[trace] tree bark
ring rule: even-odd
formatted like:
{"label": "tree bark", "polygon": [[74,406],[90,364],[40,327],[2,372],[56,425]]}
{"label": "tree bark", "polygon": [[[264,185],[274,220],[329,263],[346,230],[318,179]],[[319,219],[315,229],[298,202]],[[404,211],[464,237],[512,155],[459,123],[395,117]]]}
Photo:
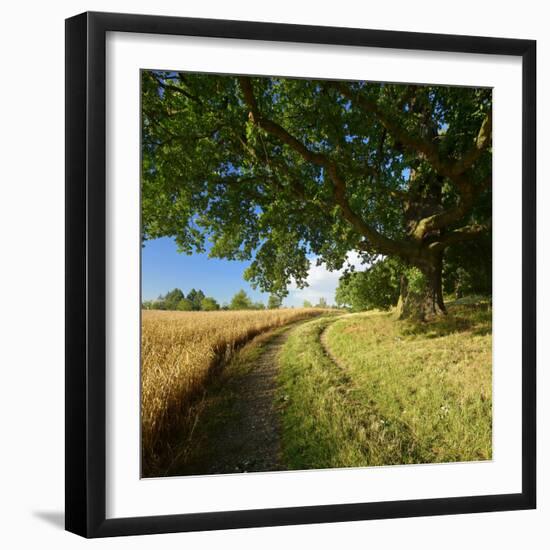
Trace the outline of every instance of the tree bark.
{"label": "tree bark", "polygon": [[402,275],[401,280],[401,289],[397,309],[398,315],[400,319],[412,319],[422,321],[428,321],[442,315],[446,314],[446,310],[443,299],[442,284],[442,254],[436,254],[423,258],[418,258],[412,264],[419,269],[422,274],[422,280],[413,286],[406,275]]}

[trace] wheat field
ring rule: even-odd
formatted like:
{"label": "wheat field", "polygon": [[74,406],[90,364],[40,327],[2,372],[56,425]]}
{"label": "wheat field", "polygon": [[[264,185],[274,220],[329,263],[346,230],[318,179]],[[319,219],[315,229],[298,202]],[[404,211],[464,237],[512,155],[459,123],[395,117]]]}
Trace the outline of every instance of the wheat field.
{"label": "wheat field", "polygon": [[302,309],[251,311],[187,312],[143,310],[142,315],[141,371],[141,415],[142,475],[147,475],[156,470],[163,459],[162,455],[170,454],[170,435],[177,431],[189,430],[195,420],[196,411],[189,405],[200,397],[213,370],[231,358],[235,350],[248,341],[263,332],[322,313],[319,309]]}

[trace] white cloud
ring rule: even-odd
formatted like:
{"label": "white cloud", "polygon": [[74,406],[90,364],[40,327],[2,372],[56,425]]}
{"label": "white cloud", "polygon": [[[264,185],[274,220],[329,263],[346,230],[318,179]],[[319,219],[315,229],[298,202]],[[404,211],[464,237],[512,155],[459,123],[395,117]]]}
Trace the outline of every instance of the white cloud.
{"label": "white cloud", "polygon": [[[310,258],[311,264],[307,279],[308,286],[303,289],[298,289],[295,283],[291,283],[288,296],[284,301],[284,306],[294,306],[299,307],[303,305],[304,300],[307,300],[314,305],[318,302],[320,298],[324,298],[328,304],[334,304],[335,300],[335,293],[338,283],[340,277],[344,271],[345,267],[338,271],[328,271],[324,264],[318,265],[316,263],[317,257]],[[364,270],[368,264],[362,264],[360,257],[356,252],[352,251],[347,255],[347,265],[353,265],[359,270]]]}

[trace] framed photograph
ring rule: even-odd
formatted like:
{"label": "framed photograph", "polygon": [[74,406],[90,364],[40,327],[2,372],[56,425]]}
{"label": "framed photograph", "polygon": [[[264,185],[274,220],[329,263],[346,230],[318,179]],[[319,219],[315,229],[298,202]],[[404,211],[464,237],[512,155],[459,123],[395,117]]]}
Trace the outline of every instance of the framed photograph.
{"label": "framed photograph", "polygon": [[536,43],[527,40],[86,12],[66,20],[66,529],[86,537],[97,537],[527,509],[535,508],[535,353],[535,103]]}

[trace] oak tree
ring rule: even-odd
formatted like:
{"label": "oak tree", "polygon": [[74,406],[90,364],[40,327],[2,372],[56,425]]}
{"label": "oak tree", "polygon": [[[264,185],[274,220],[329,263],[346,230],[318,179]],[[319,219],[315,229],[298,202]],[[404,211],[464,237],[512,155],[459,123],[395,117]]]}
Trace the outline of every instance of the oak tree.
{"label": "oak tree", "polygon": [[331,270],[341,269],[350,250],[358,253],[368,262],[380,256],[394,257],[419,271],[424,281],[414,293],[404,276],[401,291],[402,315],[426,318],[444,312],[441,277],[446,249],[490,231],[491,189],[492,94],[490,89],[441,86],[237,76],[224,76],[156,71],[142,71],[142,199],[143,239],[173,236],[182,252],[205,251],[207,239],[211,244],[210,256],[251,262],[244,277],[264,291],[284,296],[291,280],[301,287],[305,285],[311,257],[315,256]]}

